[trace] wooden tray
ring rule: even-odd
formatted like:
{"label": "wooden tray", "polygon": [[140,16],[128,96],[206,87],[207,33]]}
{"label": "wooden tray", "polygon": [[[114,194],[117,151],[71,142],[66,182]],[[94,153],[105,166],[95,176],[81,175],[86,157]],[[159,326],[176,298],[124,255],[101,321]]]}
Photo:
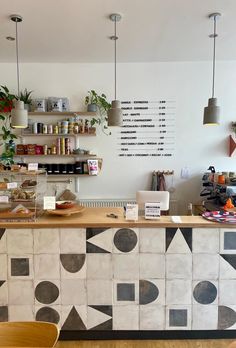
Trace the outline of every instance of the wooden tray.
{"label": "wooden tray", "polygon": [[47,213],[52,215],[65,216],[69,216],[73,214],[80,213],[82,213],[85,209],[85,207],[84,206],[76,205],[71,208],[66,209],[62,209],[48,210],[47,209]]}
{"label": "wooden tray", "polygon": [[23,218],[21,219],[29,218],[33,218],[31,217],[35,216],[35,212],[23,213],[15,213],[7,211],[4,211],[0,212],[0,220],[1,218],[4,219],[9,219],[7,218],[11,219],[18,218],[16,219]]}

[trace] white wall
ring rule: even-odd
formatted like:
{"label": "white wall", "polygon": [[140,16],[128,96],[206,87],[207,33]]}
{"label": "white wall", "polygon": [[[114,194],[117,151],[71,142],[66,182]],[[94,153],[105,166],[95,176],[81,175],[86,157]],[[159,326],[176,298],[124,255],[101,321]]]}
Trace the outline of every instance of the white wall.
{"label": "white wall", "polygon": [[[236,171],[236,164],[235,157],[228,157],[228,136],[230,132],[230,121],[236,121],[236,61],[217,62],[216,85],[216,95],[222,108],[221,126],[209,127],[202,125],[203,112],[211,93],[211,62],[154,63],[118,64],[118,79],[117,86],[119,99],[139,98],[143,99],[166,98],[174,98],[177,102],[176,125],[176,148],[175,155],[171,158],[154,159],[150,158],[116,158],[116,133],[112,129],[112,136],[107,136],[101,133],[97,138],[83,138],[81,146],[94,149],[99,156],[103,158],[103,167],[99,176],[94,178],[86,177],[80,179],[80,198],[130,198],[135,196],[135,192],[140,189],[149,189],[152,170],[170,169],[175,171],[174,181],[176,189],[172,197],[178,199],[180,203],[179,213],[185,213],[187,202],[195,202],[199,200],[202,173],[211,165],[215,166],[217,170]],[[84,109],[83,100],[87,90],[93,89],[107,94],[108,99],[112,99],[114,86],[113,71],[113,64],[20,64],[21,89],[26,88],[34,90],[34,97],[53,96],[69,96],[72,111]],[[16,91],[16,69],[15,64],[0,64],[1,85],[7,85],[12,92]],[[180,178],[181,168],[188,165],[190,172],[190,178],[186,180]]]}

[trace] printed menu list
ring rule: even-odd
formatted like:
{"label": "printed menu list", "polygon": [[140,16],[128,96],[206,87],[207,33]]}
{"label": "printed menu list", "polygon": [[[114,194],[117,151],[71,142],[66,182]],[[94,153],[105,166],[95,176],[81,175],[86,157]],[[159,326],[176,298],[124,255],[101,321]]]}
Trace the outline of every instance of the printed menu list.
{"label": "printed menu list", "polygon": [[123,119],[123,126],[118,134],[118,156],[123,157],[147,157],[151,156],[162,157],[162,156],[169,157],[173,156],[175,147],[175,128],[176,102],[173,100],[158,100],[154,101],[140,100],[136,100],[132,101],[122,101]]}

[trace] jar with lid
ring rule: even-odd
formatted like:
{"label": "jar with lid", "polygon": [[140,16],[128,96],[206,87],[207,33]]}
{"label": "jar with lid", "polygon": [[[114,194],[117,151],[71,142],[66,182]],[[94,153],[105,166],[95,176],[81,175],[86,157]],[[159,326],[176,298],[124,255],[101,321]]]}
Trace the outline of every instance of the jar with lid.
{"label": "jar with lid", "polygon": [[51,149],[51,154],[56,155],[57,153],[57,148],[55,144],[52,144]]}

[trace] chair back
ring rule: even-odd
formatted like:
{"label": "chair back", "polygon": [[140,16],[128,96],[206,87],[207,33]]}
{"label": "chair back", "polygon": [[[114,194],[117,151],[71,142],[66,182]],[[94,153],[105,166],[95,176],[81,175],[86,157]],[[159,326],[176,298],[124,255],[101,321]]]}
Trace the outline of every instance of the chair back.
{"label": "chair back", "polygon": [[53,347],[55,346],[59,336],[59,330],[56,324],[45,322],[38,322],[0,322],[0,347]]}

